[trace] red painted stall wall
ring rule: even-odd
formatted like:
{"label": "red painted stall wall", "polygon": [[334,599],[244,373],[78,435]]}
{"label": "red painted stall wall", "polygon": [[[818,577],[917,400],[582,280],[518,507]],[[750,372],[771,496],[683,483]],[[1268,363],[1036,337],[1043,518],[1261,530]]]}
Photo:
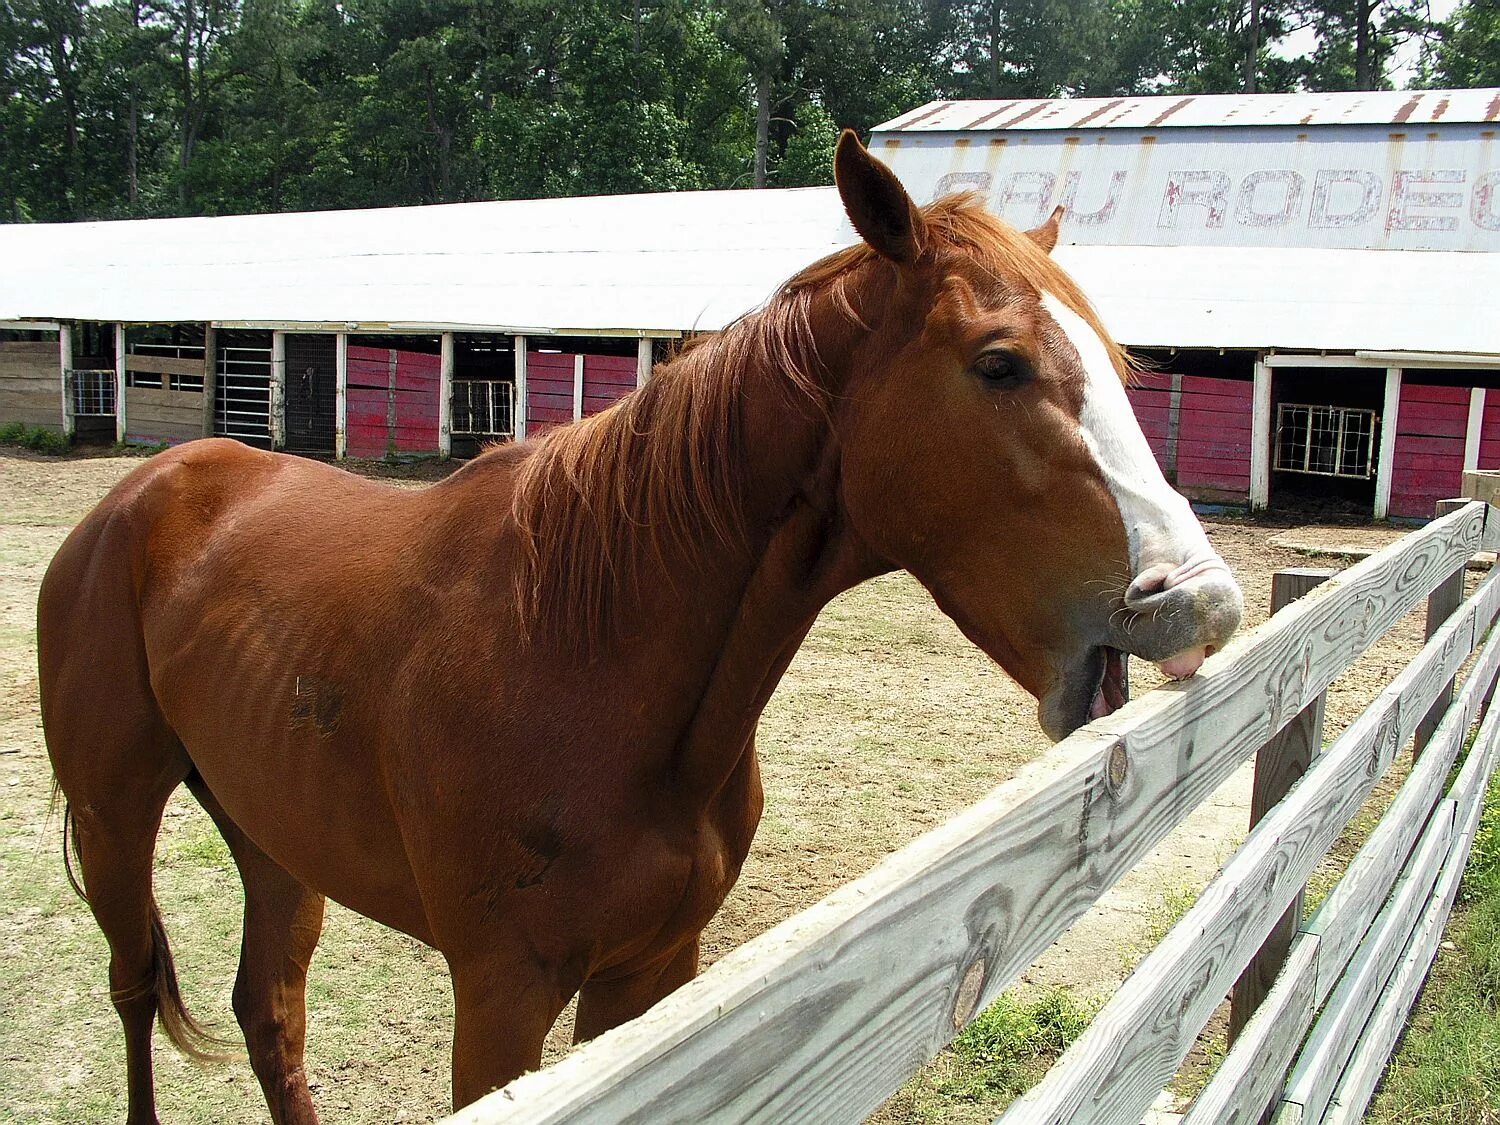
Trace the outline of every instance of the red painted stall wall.
{"label": "red painted stall wall", "polygon": [[574,354],[529,352],[527,356],[527,435],[535,435],[553,426],[573,420]]}
{"label": "red painted stall wall", "polygon": [[1398,410],[1389,514],[1393,516],[1432,518],[1437,501],[1460,494],[1470,389],[1465,387],[1426,386],[1403,382]]}
{"label": "red painted stall wall", "polygon": [[[530,352],[527,359],[528,435],[535,435],[553,426],[573,420],[575,353],[548,353]],[[633,356],[584,355],[583,413],[588,416],[597,413],[636,387],[637,361]]]}
{"label": "red painted stall wall", "polygon": [[1483,410],[1481,434],[1477,468],[1484,470],[1500,469],[1500,389],[1492,388],[1486,390]]}
{"label": "red painted stall wall", "polygon": [[1250,485],[1252,430],[1253,385],[1250,381],[1194,376],[1184,376],[1177,453],[1177,487],[1187,495],[1206,499],[1241,500],[1248,497]]}
{"label": "red painted stall wall", "polygon": [[583,410],[585,414],[594,414],[604,409],[635,388],[637,384],[637,359],[631,356],[590,355],[585,357]]}
{"label": "red painted stall wall", "polygon": [[1134,377],[1127,389],[1127,395],[1152,451],[1164,472],[1169,470],[1167,441],[1170,423],[1170,407],[1173,376],[1167,373],[1147,372]]}
{"label": "red painted stall wall", "polygon": [[[392,453],[435,453],[439,448],[440,356],[411,351],[350,345],[348,351],[346,406],[346,452],[355,457],[382,457]],[[391,385],[391,365],[395,365],[394,391]]]}

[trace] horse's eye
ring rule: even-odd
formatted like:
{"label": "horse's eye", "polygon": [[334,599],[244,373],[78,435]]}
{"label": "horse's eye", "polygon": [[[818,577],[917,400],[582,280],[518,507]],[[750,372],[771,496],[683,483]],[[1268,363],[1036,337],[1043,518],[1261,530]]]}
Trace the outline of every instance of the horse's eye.
{"label": "horse's eye", "polygon": [[1026,372],[1023,362],[1010,352],[994,351],[981,355],[974,363],[973,370],[977,375],[991,385],[1004,389],[1017,386],[1026,380]]}

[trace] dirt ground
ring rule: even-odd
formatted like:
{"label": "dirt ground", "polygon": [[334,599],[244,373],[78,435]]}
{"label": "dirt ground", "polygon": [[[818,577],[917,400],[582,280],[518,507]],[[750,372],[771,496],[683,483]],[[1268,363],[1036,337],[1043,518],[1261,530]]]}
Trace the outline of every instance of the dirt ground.
{"label": "dirt ground", "polygon": [[[983,794],[1049,745],[1035,723],[1035,703],[966,641],[913,580],[893,575],[850,592],[828,606],[765,713],[759,740],[767,794],[765,818],[740,882],[704,937],[707,963],[805,907]],[[36,592],[47,562],[70,528],[139,459],[114,457],[56,460],[0,449],[0,949],[0,1120],[85,1123],[124,1117],[124,1081],[119,1026],[108,1002],[104,940],[61,876],[58,818],[48,810],[50,778],[37,712],[34,612]],[[320,1109],[329,1122],[424,1121],[446,1112],[451,1004],[442,959],[418,943],[332,905],[310,977],[309,1070]],[[1250,775],[1244,770],[1039,962],[1025,979],[1102,993],[1114,987],[1143,951],[1131,937],[1158,925],[1163,904],[1200,889],[1244,833]],[[188,1003],[199,1016],[239,1043],[228,1001],[237,954],[241,898],[225,849],[205,816],[182,794],[169,807],[158,849],[158,890]],[[224,1063],[197,1067],[163,1046],[155,1053],[161,1118],[182,1123],[261,1120],[265,1110],[241,1046]],[[1286,527],[1222,519],[1209,527],[1213,541],[1245,585],[1249,626],[1264,619],[1273,570],[1310,564],[1305,556],[1269,542]],[[1421,622],[1415,615],[1336,684],[1327,703],[1330,736],[1348,722],[1420,646]],[[889,1124],[933,1119],[910,1094],[899,1095],[878,1117]],[[1131,671],[1137,693],[1152,685],[1154,669],[1137,664]],[[569,1039],[567,1014],[550,1041],[557,1052]],[[400,474],[412,488],[434,474],[424,470]]]}

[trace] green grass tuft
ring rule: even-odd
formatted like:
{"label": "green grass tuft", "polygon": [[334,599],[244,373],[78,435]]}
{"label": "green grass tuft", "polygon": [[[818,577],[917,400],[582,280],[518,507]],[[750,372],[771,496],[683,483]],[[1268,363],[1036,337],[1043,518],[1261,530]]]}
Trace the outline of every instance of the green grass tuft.
{"label": "green grass tuft", "polygon": [[1452,947],[1441,950],[1432,974],[1417,1005],[1403,1043],[1393,1061],[1368,1120],[1381,1125],[1418,1121],[1457,1125],[1489,1125],[1500,1120],[1500,778],[1489,789],[1460,892],[1459,906],[1446,932]]}
{"label": "green grass tuft", "polygon": [[1078,1000],[1063,988],[1050,989],[1027,1001],[1003,995],[960,1033],[951,1046],[964,1071],[944,1083],[941,1093],[956,1100],[983,1101],[1014,1098],[1029,1088],[1086,1028],[1096,1008]]}
{"label": "green grass tuft", "polygon": [[29,427],[19,421],[0,425],[0,444],[19,446],[37,452],[53,455],[59,455],[69,452],[70,442],[64,435],[44,427]]}

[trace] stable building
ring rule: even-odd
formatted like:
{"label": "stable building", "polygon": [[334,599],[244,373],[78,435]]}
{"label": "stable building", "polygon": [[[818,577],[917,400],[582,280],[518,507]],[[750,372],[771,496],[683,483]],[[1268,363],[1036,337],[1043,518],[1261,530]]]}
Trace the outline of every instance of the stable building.
{"label": "stable building", "polygon": [[1301,498],[1336,497],[1365,504],[1374,516],[1430,517],[1436,500],[1458,494],[1463,469],[1500,468],[1500,314],[1500,89],[1481,90],[931,103],[875,129],[870,149],[893,168],[920,203],[955,190],[978,191],[995,212],[1022,228],[1039,224],[1058,205],[1065,207],[1057,255],[1094,299],[1111,331],[1149,368],[1130,394],[1167,477],[1191,497],[1264,507]]}
{"label": "stable building", "polygon": [[[1108,327],[1146,366],[1129,395],[1168,478],[1194,499],[1262,508],[1329,496],[1362,505],[1376,517],[1430,517],[1436,500],[1457,494],[1464,468],[1500,468],[1500,162],[1500,90],[930,103],[875,129],[870,144],[922,203],[952,190],[978,191],[1000,216],[1026,228],[1065,206],[1057,255],[1096,303]],[[647,378],[660,351],[682,335],[719,328],[760,303],[791,273],[856,238],[831,187],[500,202],[365,211],[0,227],[0,420],[148,443],[219,434],[267,447],[327,456],[471,455],[487,442],[513,439],[600,409]]]}

